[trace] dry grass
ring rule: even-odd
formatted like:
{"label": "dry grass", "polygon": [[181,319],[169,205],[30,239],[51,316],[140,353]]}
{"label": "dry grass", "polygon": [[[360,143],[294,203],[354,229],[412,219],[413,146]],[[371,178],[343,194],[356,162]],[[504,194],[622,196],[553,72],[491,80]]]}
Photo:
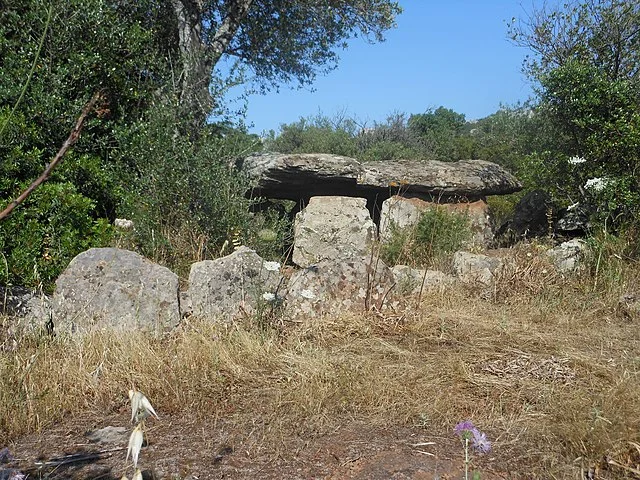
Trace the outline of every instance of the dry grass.
{"label": "dry grass", "polygon": [[[631,442],[640,443],[640,330],[630,320],[615,315],[617,298],[629,285],[624,281],[595,291],[591,276],[575,281],[543,273],[545,268],[523,250],[499,282],[490,301],[460,289],[423,296],[419,307],[409,307],[396,315],[344,315],[290,326],[276,333],[257,332],[239,325],[227,326],[201,322],[188,323],[171,336],[157,341],[143,334],[88,336],[81,340],[26,338],[17,350],[0,355],[0,444],[31,431],[44,429],[59,418],[91,408],[118,409],[127,403],[126,392],[132,385],[148,394],[159,411],[233,418],[241,425],[269,424],[263,439],[286,438],[287,432],[326,431],[349,419],[383,425],[418,425],[447,436],[458,421],[471,417],[495,442],[494,455],[501,458],[506,468],[529,472],[529,478],[573,478],[577,465],[599,469],[596,478],[634,478],[632,471],[640,461],[640,452]],[[635,279],[637,272],[627,272],[621,278]]]}

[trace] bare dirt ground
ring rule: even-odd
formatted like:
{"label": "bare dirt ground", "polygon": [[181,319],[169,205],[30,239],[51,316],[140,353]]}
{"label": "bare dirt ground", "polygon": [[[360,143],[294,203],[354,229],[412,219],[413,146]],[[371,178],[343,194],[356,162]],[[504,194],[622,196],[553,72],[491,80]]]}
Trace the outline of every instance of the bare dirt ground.
{"label": "bare dirt ground", "polygon": [[[240,429],[231,422],[219,419],[190,419],[183,416],[164,416],[158,421],[149,421],[146,428],[149,444],[142,449],[139,462],[145,479],[276,479],[431,480],[464,479],[463,449],[454,434],[436,435],[423,428],[404,428],[373,427],[357,422],[346,423],[327,433],[304,432],[281,437],[279,441],[266,444],[260,439],[268,427],[256,419],[253,429]],[[44,432],[24,437],[8,447],[15,458],[10,466],[29,474],[27,478],[119,480],[125,472],[130,479],[133,474],[131,459],[125,463],[129,428],[127,411],[122,411],[106,414],[88,413],[58,424]],[[496,458],[490,454],[474,460],[484,479],[527,478],[515,472],[506,472],[496,465]],[[86,434],[107,426],[126,427],[127,431],[114,443],[92,443]]]}

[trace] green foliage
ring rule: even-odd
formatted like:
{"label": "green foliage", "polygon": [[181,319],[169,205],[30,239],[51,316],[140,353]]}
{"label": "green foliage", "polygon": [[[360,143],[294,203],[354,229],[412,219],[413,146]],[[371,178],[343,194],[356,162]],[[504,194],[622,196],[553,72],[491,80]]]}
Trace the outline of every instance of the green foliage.
{"label": "green foliage", "polygon": [[[87,191],[79,191],[72,181],[87,166],[100,164],[97,158],[86,156],[73,158],[67,166],[31,194],[25,202],[0,224],[0,250],[7,265],[0,274],[0,281],[31,287],[43,286],[46,290],[50,290],[55,279],[73,257],[87,248],[105,245],[110,240],[111,228],[107,219],[101,219],[96,207],[96,201],[91,198],[91,191],[111,192],[107,173],[92,174],[84,186]],[[30,185],[45,167],[46,160],[41,149],[29,145],[37,144],[38,134],[34,126],[27,123],[21,114],[17,113],[11,119],[3,135],[9,142],[0,144],[0,208],[4,208]],[[0,123],[8,119],[9,109],[0,109]]]}
{"label": "green foliage", "polygon": [[637,30],[640,25],[640,2],[636,0],[589,0],[566,2],[542,6],[533,10],[525,19],[510,25],[509,34],[514,42],[531,50],[534,54],[525,61],[525,71],[533,78],[538,78],[572,61],[591,65],[610,79],[615,80],[621,78],[637,78],[640,71],[640,37]]}
{"label": "green foliage", "polygon": [[36,287],[41,286],[48,291],[52,290],[53,282],[74,256],[83,251],[94,246],[102,246],[108,243],[113,229],[105,219],[95,219],[94,202],[78,193],[72,183],[44,183],[29,197],[24,208],[16,209],[12,215],[0,224],[0,248],[7,263],[7,272],[2,272],[0,277],[5,283]]}
{"label": "green foliage", "polygon": [[[337,66],[338,50],[346,47],[346,40],[359,35],[377,41],[382,41],[384,32],[395,25],[395,17],[403,11],[398,2],[386,0],[352,0],[332,3],[301,1],[292,3],[288,0],[256,0],[244,19],[232,46],[234,56],[240,59],[256,73],[259,86],[263,89],[296,80],[300,85],[311,84],[317,73],[327,73]],[[213,39],[222,21],[239,2],[225,2],[217,8],[209,6],[203,10],[204,39]]]}
{"label": "green foliage", "polygon": [[588,240],[590,256],[588,259],[594,283],[593,288],[604,287],[615,292],[628,289],[628,266],[637,265],[637,260],[640,256],[640,245],[637,227],[633,226],[614,235],[606,230],[596,231]]}
{"label": "green foliage", "polygon": [[411,115],[408,122],[408,128],[431,145],[433,155],[436,160],[449,161],[459,160],[465,158],[470,158],[471,154],[470,144],[463,136],[463,130],[466,124],[465,116],[454,111],[441,106],[435,110],[431,109],[423,114],[419,114]]}
{"label": "green foliage", "polygon": [[302,118],[297,122],[280,126],[280,134],[276,137],[274,131],[267,141],[265,149],[284,153],[328,153],[353,157],[358,156],[358,149],[356,141],[358,126],[353,119],[338,116],[334,120],[322,115],[308,118]]}
{"label": "green foliage", "polygon": [[438,265],[444,259],[462,248],[471,238],[470,220],[466,214],[448,211],[444,208],[438,207],[429,209],[422,213],[417,224],[412,227],[402,228],[392,225],[390,239],[383,244],[381,253],[384,261],[391,265],[403,264],[413,266],[430,267]]}
{"label": "green foliage", "polygon": [[552,192],[565,203],[581,202],[591,206],[597,223],[616,228],[621,224],[635,220],[640,212],[640,190],[636,172],[640,155],[640,123],[638,86],[628,79],[610,80],[604,73],[593,66],[574,61],[570,61],[540,78],[542,92],[541,96],[540,115],[555,128],[556,134],[562,141],[555,149],[534,154],[530,158],[528,175],[535,176],[538,184],[552,186]]}
{"label": "green foliage", "polygon": [[272,132],[265,145],[265,149],[285,153],[327,153],[352,157],[362,161],[377,161],[401,159],[427,159],[432,158],[429,145],[408,129],[405,115],[396,113],[389,116],[385,122],[375,122],[372,127],[365,127],[357,120],[337,114],[333,119],[323,115],[301,119],[293,124],[282,125],[278,135]]}
{"label": "green foliage", "polygon": [[638,66],[640,7],[639,1],[599,0],[592,2],[566,4],[553,10],[541,10],[532,15],[527,23],[514,24],[511,32],[515,41],[530,48],[536,53],[525,66],[529,74],[538,84],[539,103],[535,116],[547,127],[540,136],[550,140],[533,147],[520,168],[520,172],[529,185],[548,189],[558,203],[568,206],[579,202],[593,213],[593,225],[614,231],[623,230],[631,223],[635,223],[640,213],[640,184],[636,175],[640,153],[640,80]]}
{"label": "green foliage", "polygon": [[213,128],[192,139],[177,134],[181,119],[176,117],[178,111],[165,104],[152,110],[148,118],[139,122],[135,128],[122,130],[117,151],[123,156],[117,159],[118,163],[128,163],[136,166],[138,170],[130,179],[130,192],[121,213],[134,221],[136,226],[131,246],[146,256],[166,264],[183,274],[194,259],[216,258],[224,243],[238,229],[245,232],[252,230],[253,217],[249,212],[251,201],[244,196],[248,186],[246,180],[237,174],[234,168],[235,159],[258,150],[261,146],[258,137],[238,131],[227,131],[224,136],[216,134]]}

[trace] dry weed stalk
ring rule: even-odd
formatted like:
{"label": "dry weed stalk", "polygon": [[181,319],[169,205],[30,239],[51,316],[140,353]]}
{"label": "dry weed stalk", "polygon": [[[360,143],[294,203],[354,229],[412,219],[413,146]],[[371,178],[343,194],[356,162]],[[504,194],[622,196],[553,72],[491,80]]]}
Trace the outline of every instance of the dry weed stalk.
{"label": "dry weed stalk", "polygon": [[260,449],[298,431],[326,432],[346,421],[362,421],[372,425],[415,425],[418,419],[428,419],[428,432],[445,435],[460,418],[472,418],[486,428],[505,467],[530,474],[529,478],[567,478],[575,473],[574,458],[592,468],[607,468],[620,478],[631,474],[615,463],[634,469],[637,457],[629,441],[640,445],[640,370],[636,353],[640,335],[636,326],[615,315],[615,296],[600,295],[568,279],[545,287],[540,298],[538,283],[526,278],[524,285],[513,284],[514,293],[499,302],[484,301],[455,286],[443,294],[424,293],[419,308],[408,308],[400,322],[382,320],[376,315],[347,314],[290,325],[277,332],[254,331],[239,325],[222,325],[192,319],[164,340],[137,333],[97,333],[78,340],[32,338],[21,341],[17,350],[0,356],[0,442],[6,442],[30,431],[41,430],[64,416],[92,408],[117,408],[114,399],[133,382],[171,414],[198,411],[233,411],[234,424],[250,428],[257,416],[270,427],[261,432]]}

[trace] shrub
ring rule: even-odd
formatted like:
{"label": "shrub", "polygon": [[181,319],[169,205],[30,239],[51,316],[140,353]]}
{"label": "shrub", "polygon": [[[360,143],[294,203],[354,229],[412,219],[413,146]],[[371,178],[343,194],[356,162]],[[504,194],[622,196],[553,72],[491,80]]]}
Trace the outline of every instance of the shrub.
{"label": "shrub", "polygon": [[[69,163],[53,173],[49,181],[40,186],[6,219],[0,223],[0,248],[5,264],[0,273],[0,282],[34,288],[41,287],[51,291],[54,281],[74,256],[86,249],[95,246],[103,246],[109,242],[112,231],[108,221],[99,217],[107,212],[97,212],[95,199],[101,195],[105,198],[110,197],[112,205],[117,202],[109,175],[99,167],[99,160],[96,156],[70,154]],[[45,166],[46,159],[42,149],[38,147],[39,140],[36,128],[17,112],[9,121],[8,109],[1,109],[0,114],[0,125],[6,125],[0,145],[0,208],[4,208],[29,186],[41,173]],[[74,181],[84,185],[84,191],[78,189]]]}
{"label": "shrub", "polygon": [[52,290],[54,281],[61,272],[76,255],[90,247],[107,245],[113,230],[107,220],[95,218],[95,203],[77,192],[74,186],[68,183],[47,183],[39,187],[25,202],[0,224],[0,249],[3,253],[6,264],[5,272],[0,272],[0,278],[7,284],[21,285],[33,288],[42,287],[47,291]]}
{"label": "shrub", "polygon": [[192,138],[175,134],[182,125],[176,111],[169,106],[158,106],[149,116],[135,127],[121,132],[118,163],[136,165],[137,171],[130,175],[130,192],[119,215],[133,220],[137,227],[129,237],[127,246],[154,260],[164,264],[184,276],[193,261],[218,257],[224,244],[239,231],[244,240],[254,228],[256,217],[250,213],[251,199],[247,198],[248,181],[235,171],[234,162],[237,157],[247,155],[261,147],[258,138],[233,129],[219,132],[212,128],[201,131],[198,136]]}
{"label": "shrub", "polygon": [[441,207],[435,207],[422,213],[418,222],[414,227],[400,228],[393,226],[390,240],[383,245],[382,252],[383,260],[391,265],[404,264],[412,266],[431,267],[437,265],[461,248],[471,239],[470,220],[466,214],[455,212],[450,212]]}

